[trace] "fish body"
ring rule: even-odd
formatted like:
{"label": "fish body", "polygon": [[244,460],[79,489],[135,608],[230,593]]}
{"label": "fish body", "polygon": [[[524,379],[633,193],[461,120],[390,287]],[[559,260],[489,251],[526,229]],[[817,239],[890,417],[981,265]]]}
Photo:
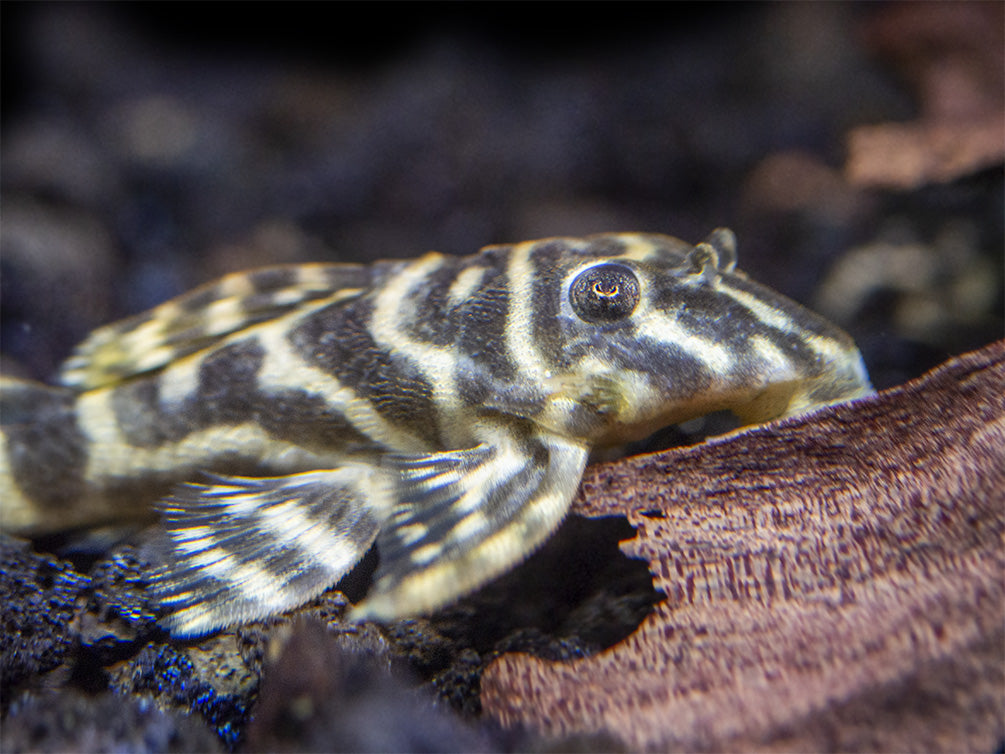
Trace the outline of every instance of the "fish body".
{"label": "fish body", "polygon": [[735,237],[722,228],[697,245],[656,234],[610,234],[488,247],[466,258],[430,253],[411,261],[290,266],[228,276],[140,315],[96,330],[66,362],[54,387],[7,379],[0,382],[0,521],[6,531],[25,534],[160,515],[173,546],[173,564],[154,586],[165,611],[164,624],[177,635],[196,635],[294,608],[336,583],[376,541],[381,555],[373,589],[352,615],[386,620],[428,612],[476,588],[526,557],[553,532],[566,513],[592,449],[644,438],[656,429],[726,408],[751,423],[870,393],[868,378],[854,342],[837,327],[736,270]]}

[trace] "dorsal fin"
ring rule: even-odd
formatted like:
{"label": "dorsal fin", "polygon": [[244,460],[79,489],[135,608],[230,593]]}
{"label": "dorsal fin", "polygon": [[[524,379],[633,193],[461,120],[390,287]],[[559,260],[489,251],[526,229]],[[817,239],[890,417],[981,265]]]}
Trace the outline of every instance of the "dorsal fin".
{"label": "dorsal fin", "polygon": [[355,297],[371,286],[383,267],[352,264],[305,264],[266,267],[248,272],[233,273],[166,302],[148,311],[96,329],[61,366],[58,379],[62,385],[82,391],[103,387],[129,377],[159,369],[172,361],[213,345],[232,333],[283,315],[306,304],[324,299],[336,301]]}

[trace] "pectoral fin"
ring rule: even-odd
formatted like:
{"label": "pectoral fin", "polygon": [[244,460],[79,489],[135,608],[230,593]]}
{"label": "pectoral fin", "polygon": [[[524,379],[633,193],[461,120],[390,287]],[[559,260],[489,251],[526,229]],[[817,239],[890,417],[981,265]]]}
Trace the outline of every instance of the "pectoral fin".
{"label": "pectoral fin", "polygon": [[208,484],[186,485],[159,506],[174,549],[174,564],[156,581],[155,595],[167,613],[161,623],[177,636],[195,636],[236,623],[256,620],[296,607],[337,583],[377,539],[380,561],[371,593],[352,613],[351,618],[388,620],[429,612],[473,590],[527,557],[552,532],[566,514],[587,458],[587,448],[557,436],[544,434],[528,436],[501,435],[500,442],[462,450],[415,456],[389,455],[378,464],[348,464],[337,469],[263,479],[215,477]]}
{"label": "pectoral fin", "polygon": [[586,447],[554,435],[541,434],[498,444],[486,445],[458,453],[395,460],[399,467],[399,503],[377,537],[380,562],[372,591],[351,613],[351,618],[389,620],[432,611],[474,590],[524,559],[552,533],[566,514],[588,456]]}
{"label": "pectoral fin", "polygon": [[185,485],[159,507],[174,550],[173,566],[155,583],[155,596],[168,613],[161,623],[177,636],[197,636],[232,624],[260,619],[296,607],[333,585],[359,561],[375,540],[382,516],[382,474],[366,464],[354,464],[337,469],[270,478],[213,477],[210,484]]}

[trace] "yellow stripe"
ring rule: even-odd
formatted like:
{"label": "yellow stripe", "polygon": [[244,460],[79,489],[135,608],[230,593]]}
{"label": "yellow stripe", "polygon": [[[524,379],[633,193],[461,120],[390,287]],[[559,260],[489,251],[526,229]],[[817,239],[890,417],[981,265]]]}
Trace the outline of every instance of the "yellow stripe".
{"label": "yellow stripe", "polygon": [[179,441],[154,448],[137,447],[130,445],[116,423],[111,390],[100,390],[83,394],[78,402],[78,423],[89,442],[88,465],[84,476],[91,485],[105,480],[138,477],[148,474],[167,473],[188,468],[210,468],[217,458],[242,457],[259,461],[264,467],[279,471],[295,471],[333,466],[339,457],[334,454],[318,455],[292,443],[278,441],[252,422],[235,425],[209,427],[192,433]]}
{"label": "yellow stripe", "polygon": [[428,253],[386,280],[376,298],[369,328],[371,336],[382,350],[406,356],[432,388],[435,407],[442,418],[441,426],[445,434],[444,441],[447,445],[459,447],[468,444],[470,436],[466,422],[460,415],[465,409],[459,395],[456,382],[458,359],[456,350],[409,338],[402,325],[416,320],[415,306],[422,306],[422,299],[417,302],[409,296],[415,288],[427,285],[429,277],[443,266],[445,259],[440,253]]}
{"label": "yellow stripe", "polygon": [[476,265],[472,265],[462,270],[448,289],[447,300],[448,306],[452,309],[462,305],[481,284],[489,268]]}
{"label": "yellow stripe", "polygon": [[353,390],[341,384],[337,378],[321,368],[308,364],[296,353],[288,339],[289,327],[262,327],[257,334],[265,352],[264,359],[258,375],[259,386],[264,392],[285,390],[293,386],[301,389],[308,394],[319,396],[334,410],[339,412],[360,432],[376,442],[404,452],[420,452],[426,448],[423,441],[385,419],[368,400],[361,397]]}
{"label": "yellow stripe", "polygon": [[703,337],[692,332],[675,320],[672,313],[649,310],[639,315],[637,319],[636,331],[639,336],[679,347],[690,356],[701,363],[714,375],[725,375],[734,367],[735,360],[728,347],[714,339]]}
{"label": "yellow stripe", "polygon": [[551,376],[546,363],[537,349],[534,336],[533,324],[533,287],[535,275],[530,256],[537,243],[522,243],[511,248],[507,268],[510,292],[509,301],[509,313],[505,325],[505,340],[509,360],[516,365],[522,381],[529,383],[541,382]]}

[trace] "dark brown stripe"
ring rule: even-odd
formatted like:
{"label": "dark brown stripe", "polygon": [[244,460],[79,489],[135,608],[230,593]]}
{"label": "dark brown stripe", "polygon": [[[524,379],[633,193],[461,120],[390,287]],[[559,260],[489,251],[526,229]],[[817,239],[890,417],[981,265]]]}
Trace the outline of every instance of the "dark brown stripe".
{"label": "dark brown stripe", "polygon": [[201,311],[214,302],[222,298],[222,285],[220,281],[202,286],[190,292],[176,297],[166,303],[174,302],[178,306],[180,311],[190,315]]}
{"label": "dark brown stripe", "polygon": [[493,524],[485,534],[489,534],[504,529],[506,525],[517,517],[520,511],[535,495],[549,466],[549,449],[536,439],[527,438],[522,449],[526,456],[526,460],[520,470],[487,495],[480,510]]}
{"label": "dark brown stripe", "polygon": [[198,413],[197,423],[201,426],[241,423],[249,418],[249,409],[255,404],[254,397],[257,393],[257,376],[265,357],[265,350],[256,338],[250,338],[227,345],[204,357],[199,370],[199,384],[192,408]]}
{"label": "dark brown stripe", "polygon": [[450,288],[458,274],[468,266],[460,264],[460,259],[445,258],[441,266],[436,269],[410,291],[409,295],[415,314],[411,320],[401,324],[410,338],[440,346],[446,346],[454,343],[458,335],[458,318],[452,315],[448,294]]}
{"label": "dark brown stripe", "polygon": [[[856,348],[854,342],[849,335],[824,317],[781,294],[749,279],[730,277],[729,286],[742,290],[758,300],[782,311],[791,319],[800,332],[795,333],[801,340],[805,332],[834,340],[842,347],[848,350]],[[763,328],[775,330],[765,323]]]}
{"label": "dark brown stripe", "polygon": [[34,385],[20,385],[14,386],[4,385],[1,392],[0,411],[4,422],[3,431],[6,436],[8,460],[15,484],[31,500],[55,512],[73,503],[84,491],[84,481],[88,457],[87,441],[77,423],[74,407],[75,396],[71,393]]}
{"label": "dark brown stripe", "polygon": [[160,400],[160,375],[132,381],[116,388],[111,398],[118,426],[129,443],[139,447],[156,447],[181,440],[189,434],[213,426],[256,422],[272,437],[301,446],[331,451],[352,445],[372,446],[372,441],[356,430],[342,414],[328,405],[324,398],[295,389],[266,392],[259,388],[257,379],[264,357],[264,349],[256,339],[247,339],[227,346],[207,356],[200,368],[198,390],[178,405],[164,406]]}
{"label": "dark brown stripe", "polygon": [[336,377],[340,382],[371,402],[379,413],[392,423],[429,442],[432,447],[440,447],[440,436],[437,411],[433,399],[433,389],[406,354],[386,351],[378,346],[366,328],[372,316],[372,301],[367,297],[342,304],[334,304],[313,313],[290,333],[289,339],[299,355],[307,362]]}
{"label": "dark brown stripe", "polygon": [[254,397],[255,415],[259,424],[274,438],[300,446],[325,451],[348,449],[360,449],[374,446],[374,442],[358,430],[338,411],[332,408],[321,396],[309,394],[301,390],[292,389],[269,393],[258,392]]}
{"label": "dark brown stripe", "polygon": [[[741,362],[746,357],[757,357],[751,346],[751,338],[756,335],[768,339],[790,358],[791,362],[811,372],[818,358],[816,352],[807,346],[803,331],[792,332],[772,327],[725,292],[702,285],[686,285],[674,282],[659,291],[655,299],[655,306],[668,310],[677,310],[676,321],[691,333],[722,346]],[[839,336],[836,328],[797,304],[758,284],[740,280],[731,280],[730,285],[741,288],[755,298],[790,318],[798,327],[829,337]]]}
{"label": "dark brown stripe", "polygon": [[480,285],[471,295],[468,300],[453,313],[452,318],[460,330],[457,346],[461,352],[471,357],[479,366],[484,368],[495,378],[502,380],[513,380],[518,376],[516,366],[509,358],[505,347],[506,337],[506,327],[510,304],[510,282],[504,269],[500,266],[494,266],[485,273]]}
{"label": "dark brown stripe", "polygon": [[602,235],[587,238],[588,243],[579,253],[584,256],[593,257],[599,259],[611,257],[618,257],[625,253],[626,247],[623,241],[615,235]]}
{"label": "dark brown stripe", "polygon": [[137,447],[157,447],[166,443],[179,441],[195,428],[187,411],[162,412],[160,401],[160,375],[152,375],[121,384],[113,389],[111,403],[117,425],[128,443]]}
{"label": "dark brown stripe", "polygon": [[531,305],[533,338],[537,350],[552,368],[558,370],[567,370],[571,363],[564,351],[568,335],[559,321],[560,304],[562,295],[563,279],[570,263],[567,246],[558,240],[536,245],[531,254],[531,264],[534,274]]}
{"label": "dark brown stripe", "polygon": [[164,407],[160,399],[160,385],[164,373],[129,381],[113,389],[112,405],[119,428],[128,442],[138,447],[155,447],[179,441],[191,433],[216,424],[236,424],[251,418],[257,388],[256,377],[264,356],[264,351],[257,340],[245,340],[224,347],[208,355],[200,366],[197,392],[179,405]]}

